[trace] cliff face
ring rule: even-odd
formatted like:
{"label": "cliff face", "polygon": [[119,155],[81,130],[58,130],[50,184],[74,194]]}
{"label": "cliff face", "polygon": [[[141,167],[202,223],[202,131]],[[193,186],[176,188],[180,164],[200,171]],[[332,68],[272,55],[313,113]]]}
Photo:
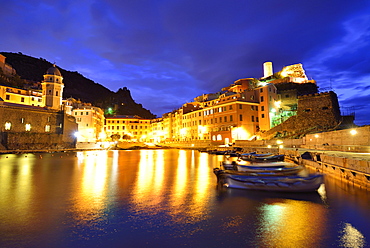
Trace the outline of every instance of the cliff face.
{"label": "cliff face", "polygon": [[[86,78],[78,72],[71,72],[58,67],[63,77],[63,82],[65,86],[63,94],[63,98],[67,98],[72,97],[80,100],[84,102],[88,102],[105,110],[112,107],[115,111],[114,114],[121,115],[136,115],[150,119],[156,117],[148,109],[143,108],[141,104],[137,104],[132,98],[129,90],[125,87],[114,92],[99,84],[91,80]],[[16,71],[19,76],[23,79],[34,82],[41,82],[45,73],[53,64],[42,58],[39,59],[19,53],[0,52],[6,57],[6,63],[10,64]]]}

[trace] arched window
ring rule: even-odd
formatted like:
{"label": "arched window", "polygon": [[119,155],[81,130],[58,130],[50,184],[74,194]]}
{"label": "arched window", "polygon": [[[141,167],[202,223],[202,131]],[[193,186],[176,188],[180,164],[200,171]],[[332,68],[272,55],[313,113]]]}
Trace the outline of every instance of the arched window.
{"label": "arched window", "polygon": [[222,140],[222,135],[220,134],[217,135],[217,140],[220,141]]}

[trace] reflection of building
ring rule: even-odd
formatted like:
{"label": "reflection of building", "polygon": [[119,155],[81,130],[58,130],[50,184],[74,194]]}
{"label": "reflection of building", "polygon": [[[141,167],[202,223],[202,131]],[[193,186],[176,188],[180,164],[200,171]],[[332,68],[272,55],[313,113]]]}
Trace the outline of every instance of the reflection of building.
{"label": "reflection of building", "polygon": [[104,127],[106,134],[107,138],[113,138],[112,135],[116,135],[116,139],[125,139],[135,141],[149,141],[150,137],[148,136],[151,131],[151,119],[144,119],[138,116],[120,115],[110,117],[105,118],[105,127]]}

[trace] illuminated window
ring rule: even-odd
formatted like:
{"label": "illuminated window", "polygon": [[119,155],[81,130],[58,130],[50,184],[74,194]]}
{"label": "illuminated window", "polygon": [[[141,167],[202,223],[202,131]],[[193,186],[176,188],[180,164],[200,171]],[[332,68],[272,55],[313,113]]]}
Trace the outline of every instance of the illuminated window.
{"label": "illuminated window", "polygon": [[11,128],[11,123],[10,122],[6,122],[5,125],[5,130],[10,130]]}
{"label": "illuminated window", "polygon": [[46,125],[45,128],[45,132],[50,132],[50,125]]}
{"label": "illuminated window", "polygon": [[25,130],[28,131],[32,130],[31,129],[31,124],[26,124],[25,126]]}
{"label": "illuminated window", "polygon": [[217,138],[218,141],[222,140],[222,138],[221,134],[219,134],[218,133]]}

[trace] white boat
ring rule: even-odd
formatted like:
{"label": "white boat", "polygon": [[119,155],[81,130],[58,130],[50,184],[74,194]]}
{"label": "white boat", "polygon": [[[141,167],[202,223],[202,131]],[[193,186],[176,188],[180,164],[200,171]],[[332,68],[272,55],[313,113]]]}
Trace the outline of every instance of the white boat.
{"label": "white boat", "polygon": [[307,176],[300,176],[296,174],[292,175],[271,174],[259,173],[245,173],[222,170],[218,168],[214,168],[214,172],[217,177],[218,183],[225,187],[232,188],[246,189],[257,190],[272,191],[289,192],[309,192],[316,191],[323,183],[323,174],[311,174]]}

